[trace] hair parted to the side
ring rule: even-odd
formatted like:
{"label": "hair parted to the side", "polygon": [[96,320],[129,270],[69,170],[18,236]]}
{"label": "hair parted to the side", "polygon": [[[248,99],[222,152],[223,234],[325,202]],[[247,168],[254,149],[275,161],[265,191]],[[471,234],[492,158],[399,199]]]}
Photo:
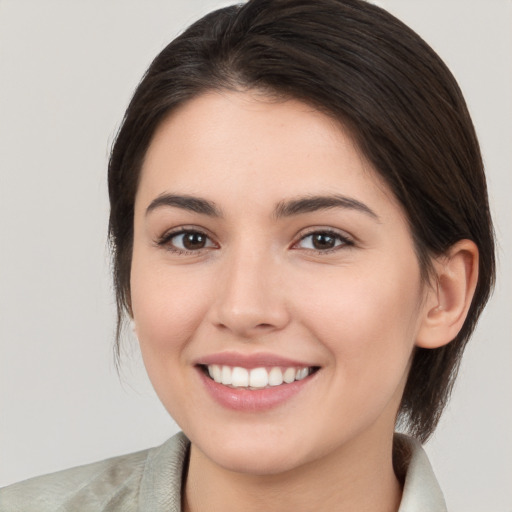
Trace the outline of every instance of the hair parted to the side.
{"label": "hair parted to the side", "polygon": [[134,202],[142,163],[155,130],[166,116],[179,105],[209,90],[232,89],[257,89],[272,96],[302,100],[334,118],[348,128],[363,154],[385,180],[407,214],[424,278],[428,281],[431,261],[461,239],[474,240],[479,250],[479,279],[469,314],[458,336],[448,345],[435,349],[416,349],[397,420],[408,433],[424,442],[432,434],[449,397],[464,348],[491,291],[495,274],[494,241],[482,161],[476,135],[462,94],[453,76],[435,52],[415,33],[387,12],[362,0],[251,0],[245,4],[224,8],[205,16],[167,46],[153,61],[134,94],[112,149],[109,167],[109,192],[111,209],[109,228],[118,311],[117,352],[124,315],[130,312],[130,273],[133,237]]}

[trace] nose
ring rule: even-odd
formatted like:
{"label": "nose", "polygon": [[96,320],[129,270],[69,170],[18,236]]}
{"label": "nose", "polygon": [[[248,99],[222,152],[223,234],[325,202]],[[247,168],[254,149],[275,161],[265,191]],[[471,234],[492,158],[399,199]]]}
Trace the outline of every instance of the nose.
{"label": "nose", "polygon": [[239,251],[223,262],[223,266],[218,276],[218,286],[215,293],[211,310],[211,321],[217,328],[229,331],[239,339],[250,340],[284,328],[288,324],[290,317],[285,298],[282,270],[279,263],[272,255],[251,251]]}

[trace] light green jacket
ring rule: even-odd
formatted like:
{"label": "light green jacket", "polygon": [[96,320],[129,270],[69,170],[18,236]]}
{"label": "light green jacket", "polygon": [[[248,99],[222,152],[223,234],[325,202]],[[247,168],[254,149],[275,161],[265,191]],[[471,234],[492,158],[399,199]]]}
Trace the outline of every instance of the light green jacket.
{"label": "light green jacket", "polygon": [[[0,512],[181,512],[181,488],[183,471],[189,447],[189,440],[180,432],[158,447],[34,478],[0,489]],[[446,512],[445,502],[427,457],[420,444],[411,438],[399,436],[400,442],[405,443],[411,454],[407,467],[402,501],[398,512]]]}

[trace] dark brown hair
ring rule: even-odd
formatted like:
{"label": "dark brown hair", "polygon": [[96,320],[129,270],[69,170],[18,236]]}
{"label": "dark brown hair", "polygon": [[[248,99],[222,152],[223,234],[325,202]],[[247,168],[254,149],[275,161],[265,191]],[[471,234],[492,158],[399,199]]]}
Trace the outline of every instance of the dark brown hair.
{"label": "dark brown hair", "polygon": [[476,136],[463,96],[453,76],[435,52],[414,32],[387,12],[362,0],[251,0],[245,4],[224,8],[205,16],[167,46],[153,61],[134,94],[112,149],[109,167],[109,192],[111,208],[109,230],[113,254],[114,278],[118,310],[117,351],[124,313],[130,311],[130,271],[132,250],[134,201],[143,159],[157,127],[174,108],[204,92],[214,89],[257,89],[274,96],[302,100],[339,121],[349,129],[360,149],[395,194],[407,215],[424,278],[428,280],[431,258],[443,253],[458,240],[469,239],[476,243],[480,252],[478,285],[467,318],[458,336],[449,344],[437,349],[416,349],[397,420],[407,432],[424,441],[432,434],[450,394],[465,345],[488,298],[494,281],[495,266],[493,234],[482,161]]}

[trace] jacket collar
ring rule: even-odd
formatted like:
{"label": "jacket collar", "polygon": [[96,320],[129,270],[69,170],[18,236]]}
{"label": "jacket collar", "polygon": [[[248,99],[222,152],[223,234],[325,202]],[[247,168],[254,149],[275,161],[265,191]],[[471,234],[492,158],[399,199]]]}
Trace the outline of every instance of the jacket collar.
{"label": "jacket collar", "polygon": [[[140,486],[139,503],[138,512],[181,512],[181,495],[190,444],[189,441],[181,431],[162,445],[149,451]],[[447,512],[443,494],[438,484],[427,456],[420,443],[413,438],[400,434],[395,434],[395,446],[399,448],[397,452],[403,459],[398,462],[405,469],[405,478],[402,499],[398,512]]]}

